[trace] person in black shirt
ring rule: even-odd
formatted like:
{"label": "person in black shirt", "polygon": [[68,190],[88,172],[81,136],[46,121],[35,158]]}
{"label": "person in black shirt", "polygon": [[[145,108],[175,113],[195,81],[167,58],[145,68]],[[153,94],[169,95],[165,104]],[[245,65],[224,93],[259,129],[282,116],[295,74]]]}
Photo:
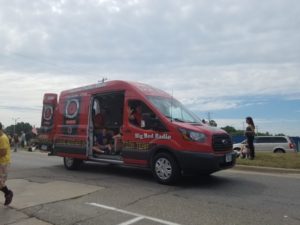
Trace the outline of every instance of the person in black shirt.
{"label": "person in black shirt", "polygon": [[106,128],[103,128],[99,134],[97,135],[96,139],[96,143],[93,147],[93,151],[96,153],[103,153],[110,154],[112,150],[112,135],[108,132]]}
{"label": "person in black shirt", "polygon": [[254,142],[255,130],[255,126],[252,117],[247,117],[246,120],[247,126],[245,131],[245,135],[247,139],[247,143],[249,148],[250,159],[253,160],[255,157],[255,150],[253,142]]}

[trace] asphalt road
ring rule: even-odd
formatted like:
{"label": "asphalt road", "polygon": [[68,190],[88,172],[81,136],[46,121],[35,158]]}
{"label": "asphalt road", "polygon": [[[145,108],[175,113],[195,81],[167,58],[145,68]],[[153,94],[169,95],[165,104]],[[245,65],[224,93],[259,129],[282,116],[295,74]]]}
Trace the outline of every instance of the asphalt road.
{"label": "asphalt road", "polygon": [[[136,169],[87,163],[80,171],[69,171],[64,168],[61,158],[48,156],[37,152],[18,152],[12,154],[13,160],[9,176],[10,179],[23,179],[35,184],[43,184],[55,181],[62,181],[76,185],[83,184],[98,187],[97,191],[73,198],[55,201],[16,210],[30,217],[56,225],[90,225],[94,224],[113,225],[144,225],[167,224],[171,225],[180,224],[192,225],[211,224],[273,224],[300,225],[300,197],[299,192],[300,174],[274,174],[229,170],[216,173],[209,177],[186,177],[176,186],[166,186],[156,183],[149,171]],[[67,191],[54,188],[48,190],[44,195],[51,196],[56,192]]]}

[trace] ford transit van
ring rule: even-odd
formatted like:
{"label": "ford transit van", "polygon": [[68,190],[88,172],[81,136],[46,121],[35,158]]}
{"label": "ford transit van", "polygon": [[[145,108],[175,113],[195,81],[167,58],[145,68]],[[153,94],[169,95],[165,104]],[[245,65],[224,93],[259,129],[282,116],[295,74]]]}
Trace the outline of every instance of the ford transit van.
{"label": "ford transit van", "polygon": [[[110,81],[62,91],[59,96],[54,93],[44,93],[40,141],[42,148],[47,149],[54,155],[63,157],[65,168],[70,169],[78,169],[83,161],[90,161],[149,168],[158,182],[164,184],[174,183],[181,175],[192,173],[210,174],[220,170],[233,167],[235,163],[235,155],[233,151],[231,138],[225,131],[202,124],[200,120],[177,100],[165,92],[156,88],[142,83],[121,81]],[[99,138],[103,141],[103,129],[111,138],[105,144],[105,148],[100,153],[93,150],[97,146],[101,148],[98,142]],[[132,118],[135,114],[136,118]]]}

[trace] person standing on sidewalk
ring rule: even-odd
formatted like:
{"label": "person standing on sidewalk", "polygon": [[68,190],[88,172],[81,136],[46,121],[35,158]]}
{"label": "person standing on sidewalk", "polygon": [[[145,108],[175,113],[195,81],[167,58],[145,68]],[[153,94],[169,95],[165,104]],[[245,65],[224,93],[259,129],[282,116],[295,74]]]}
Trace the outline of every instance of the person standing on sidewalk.
{"label": "person standing on sidewalk", "polygon": [[19,143],[19,138],[17,133],[16,132],[13,136],[14,150],[14,152],[17,152]]}
{"label": "person standing on sidewalk", "polygon": [[5,133],[4,133],[2,127],[3,129],[1,122],[0,124],[0,190],[4,193],[5,197],[5,200],[4,205],[6,206],[10,204],[12,200],[13,196],[13,192],[10,190],[8,188],[5,183],[7,179],[8,172],[8,166],[10,163],[10,158],[11,160],[10,153],[10,147],[9,140]]}
{"label": "person standing on sidewalk", "polygon": [[250,153],[249,151],[250,158],[248,159],[253,160],[255,157],[255,150],[253,142],[254,142],[255,130],[255,126],[252,117],[246,117],[246,122],[248,126],[247,126],[245,131],[245,135],[247,139],[247,143],[249,148]]}

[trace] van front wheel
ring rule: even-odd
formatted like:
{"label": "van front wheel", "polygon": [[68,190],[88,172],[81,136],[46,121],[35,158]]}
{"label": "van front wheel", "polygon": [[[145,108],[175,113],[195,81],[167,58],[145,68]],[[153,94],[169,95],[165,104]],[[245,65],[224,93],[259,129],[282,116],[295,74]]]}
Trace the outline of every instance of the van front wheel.
{"label": "van front wheel", "polygon": [[66,157],[63,158],[64,162],[64,165],[66,169],[71,170],[75,170],[79,169],[79,168],[81,165],[82,164],[82,160],[78,159],[77,159]]}
{"label": "van front wheel", "polygon": [[152,167],[152,172],[155,178],[159,183],[164,184],[171,184],[175,182],[179,179],[180,175],[180,169],[174,157],[167,153],[157,153],[159,154],[155,155],[153,160]]}

